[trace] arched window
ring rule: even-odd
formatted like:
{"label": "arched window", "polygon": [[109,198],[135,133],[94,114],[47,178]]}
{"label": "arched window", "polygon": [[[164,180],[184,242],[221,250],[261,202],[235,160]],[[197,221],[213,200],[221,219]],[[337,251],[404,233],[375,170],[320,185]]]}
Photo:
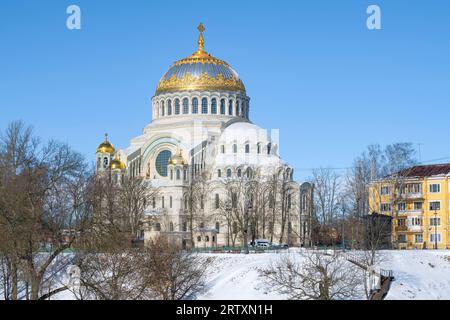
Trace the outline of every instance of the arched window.
{"label": "arched window", "polygon": [[170,158],[172,155],[171,151],[167,150],[162,150],[158,155],[155,162],[156,169],[159,174],[164,177],[167,177],[168,162]]}
{"label": "arched window", "polygon": [[204,227],[205,227],[203,222],[201,222],[200,225],[200,229],[204,229]]}
{"label": "arched window", "polygon": [[207,98],[202,98],[202,114],[207,114],[208,112],[208,105]]}
{"label": "arched window", "polygon": [[206,235],[205,238],[205,242],[209,242],[209,236]]}
{"label": "arched window", "polygon": [[250,153],[250,146],[251,145],[247,144],[245,146],[245,153]]}
{"label": "arched window", "polygon": [[176,115],[180,114],[180,101],[177,97],[177,99],[175,99],[175,113]]}
{"label": "arched window", "polygon": [[252,170],[249,168],[247,168],[246,173],[247,178],[251,178],[252,174]]}
{"label": "arched window", "polygon": [[237,153],[237,144],[233,144],[233,153]]}
{"label": "arched window", "polygon": [[188,207],[188,198],[186,195],[184,198],[184,209],[186,209],[187,211]]}
{"label": "arched window", "polygon": [[218,195],[216,192],[215,197],[215,209],[219,209],[220,203],[219,193]]}
{"label": "arched window", "polygon": [[187,98],[184,98],[182,104],[183,102],[183,114],[188,114],[189,112],[189,103]]}
{"label": "arched window", "polygon": [[232,173],[231,169],[227,169],[227,177],[230,178],[232,174]]}
{"label": "arched window", "polygon": [[220,102],[220,114],[224,115],[225,113],[225,99],[221,99]]}
{"label": "arched window", "polygon": [[198,243],[199,242],[201,242],[201,237],[199,235],[197,238]]}
{"label": "arched window", "polygon": [[172,101],[169,99],[167,103],[167,115],[171,115],[172,113]]}
{"label": "arched window", "polygon": [[170,222],[169,228],[170,232],[173,232],[174,231],[174,227],[173,222]]}
{"label": "arched window", "polygon": [[242,173],[242,171],[243,170],[239,169],[237,171],[237,176],[240,177],[241,177]]}
{"label": "arched window", "polygon": [[271,154],[271,148],[272,146],[270,142],[267,146],[267,153],[268,155]]}
{"label": "arched window", "polygon": [[220,179],[221,175],[221,169],[218,169],[217,174],[217,175]]}
{"label": "arched window", "polygon": [[161,101],[161,115],[164,116],[165,116],[165,105],[164,101]]}
{"label": "arched window", "polygon": [[228,111],[229,115],[232,115],[233,113],[233,108],[232,110],[233,106],[233,100],[230,99],[229,102]]}
{"label": "arched window", "polygon": [[197,98],[193,98],[192,101],[192,112],[193,114],[197,114],[198,112],[198,100]]}
{"label": "arched window", "polygon": [[211,114],[217,114],[217,102],[216,98],[213,98],[211,101]]}
{"label": "arched window", "polygon": [[237,99],[236,104],[236,108],[235,108],[236,110],[236,114],[234,115],[239,116],[240,112],[239,114],[239,102]]}
{"label": "arched window", "polygon": [[257,153],[260,154],[261,152],[261,143],[257,143]]}
{"label": "arched window", "polygon": [[176,179],[179,180],[181,179],[181,173],[180,169],[177,169],[176,172]]}
{"label": "arched window", "polygon": [[219,232],[220,234],[220,224],[221,223],[217,222],[216,221],[215,228],[218,234]]}
{"label": "arched window", "polygon": [[160,223],[156,223],[155,226],[155,231],[161,231],[161,224]]}

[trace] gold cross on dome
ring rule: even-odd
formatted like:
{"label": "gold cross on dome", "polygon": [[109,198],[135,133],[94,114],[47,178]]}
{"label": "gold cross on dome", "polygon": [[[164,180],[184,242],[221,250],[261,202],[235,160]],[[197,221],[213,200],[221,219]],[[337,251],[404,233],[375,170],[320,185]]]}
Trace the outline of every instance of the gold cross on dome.
{"label": "gold cross on dome", "polygon": [[202,23],[200,23],[197,28],[200,33],[204,32],[205,30],[205,29]]}

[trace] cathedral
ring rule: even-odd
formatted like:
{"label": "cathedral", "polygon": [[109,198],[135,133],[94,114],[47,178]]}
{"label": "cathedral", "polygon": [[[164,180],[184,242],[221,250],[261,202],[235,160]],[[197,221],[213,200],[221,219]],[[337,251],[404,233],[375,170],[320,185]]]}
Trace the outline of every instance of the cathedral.
{"label": "cathedral", "polygon": [[[163,234],[183,245],[208,248],[243,245],[244,241],[252,241],[252,237],[243,237],[242,229],[252,228],[253,239],[267,239],[274,244],[304,246],[311,245],[311,220],[313,187],[308,183],[299,184],[293,180],[293,169],[280,158],[277,131],[268,132],[250,121],[250,101],[243,82],[236,71],[226,62],[216,58],[205,51],[203,33],[205,28],[200,23],[197,50],[191,55],[172,64],[157,85],[152,101],[152,121],[143,129],[143,134],[132,139],[126,149],[116,150],[106,136],[105,141],[99,145],[96,155],[96,173],[108,173],[118,184],[125,175],[132,177],[141,177],[158,189],[158,196],[148,200],[148,206],[137,238],[145,243],[154,237]],[[246,195],[245,207],[239,212],[246,218],[244,226],[237,210],[236,197],[232,190],[238,190],[237,185],[247,183],[256,176],[267,184],[278,176],[276,184],[266,195],[262,186]],[[201,205],[192,209],[192,192],[200,193],[199,188],[193,190],[194,180],[199,176],[206,177],[207,190],[203,189]],[[255,223],[249,222],[257,210],[264,218]],[[274,195],[274,188],[282,191]],[[256,204],[254,198],[263,199]]]}

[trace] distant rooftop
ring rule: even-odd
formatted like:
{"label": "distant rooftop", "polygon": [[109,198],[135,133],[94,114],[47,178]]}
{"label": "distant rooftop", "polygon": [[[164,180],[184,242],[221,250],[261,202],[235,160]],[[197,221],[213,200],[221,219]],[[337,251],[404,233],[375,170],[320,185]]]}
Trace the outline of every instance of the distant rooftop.
{"label": "distant rooftop", "polygon": [[399,175],[406,177],[427,177],[441,175],[445,175],[450,174],[450,163],[445,164],[422,165],[420,165],[411,167],[407,169],[405,169],[399,172]]}

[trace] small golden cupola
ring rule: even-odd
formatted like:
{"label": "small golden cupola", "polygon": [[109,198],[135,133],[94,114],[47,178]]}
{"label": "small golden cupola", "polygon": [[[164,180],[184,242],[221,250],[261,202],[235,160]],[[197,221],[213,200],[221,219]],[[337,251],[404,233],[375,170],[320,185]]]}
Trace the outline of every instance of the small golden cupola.
{"label": "small golden cupola", "polygon": [[99,145],[97,149],[97,153],[108,154],[112,154],[115,152],[115,148],[113,146],[108,140],[108,134],[105,134],[105,140]]}
{"label": "small golden cupola", "polygon": [[115,153],[114,159],[111,162],[111,166],[110,164],[111,170],[122,170],[126,169],[126,167],[125,163],[121,160],[119,155],[117,154],[119,153]]}
{"label": "small golden cupola", "polygon": [[174,166],[183,166],[187,165],[187,163],[183,157],[182,155],[182,151],[180,148],[179,151],[175,154],[169,158],[168,164]]}

